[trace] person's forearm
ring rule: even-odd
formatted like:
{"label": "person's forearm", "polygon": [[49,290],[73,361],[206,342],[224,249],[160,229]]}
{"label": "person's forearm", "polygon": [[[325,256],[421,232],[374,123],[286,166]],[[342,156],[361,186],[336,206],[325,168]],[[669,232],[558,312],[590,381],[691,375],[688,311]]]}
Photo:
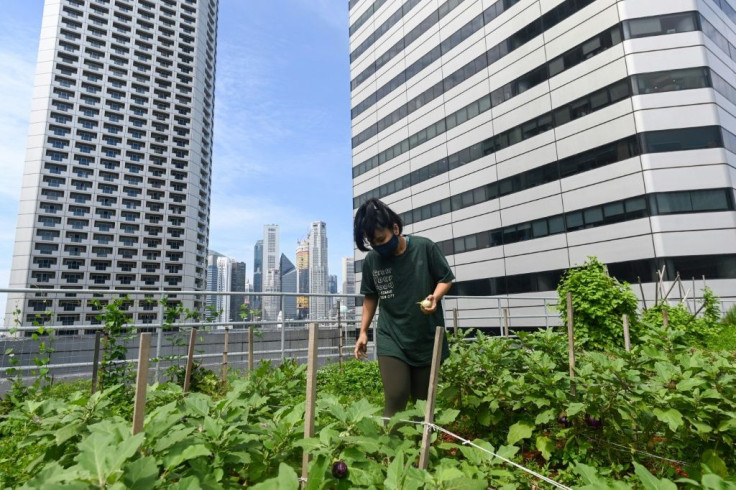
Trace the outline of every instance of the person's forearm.
{"label": "person's forearm", "polygon": [[371,296],[365,296],[363,301],[361,322],[360,333],[367,333],[376,311],[377,307],[378,301],[377,297]]}
{"label": "person's forearm", "polygon": [[433,295],[436,303],[439,303],[446,294],[448,293],[452,286],[452,282],[446,282],[448,283],[439,282],[435,288]]}

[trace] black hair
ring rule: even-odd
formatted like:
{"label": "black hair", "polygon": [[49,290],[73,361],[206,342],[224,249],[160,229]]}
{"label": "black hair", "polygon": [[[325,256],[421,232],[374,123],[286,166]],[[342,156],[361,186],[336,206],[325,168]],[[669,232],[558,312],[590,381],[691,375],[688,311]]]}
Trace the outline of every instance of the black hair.
{"label": "black hair", "polygon": [[403,229],[403,222],[399,216],[379,199],[373,198],[363,203],[358,209],[354,218],[354,242],[358,249],[365,252],[369,251],[369,242],[373,237],[376,230],[381,229],[387,229],[392,230],[394,225],[398,225],[399,234],[401,234]]}

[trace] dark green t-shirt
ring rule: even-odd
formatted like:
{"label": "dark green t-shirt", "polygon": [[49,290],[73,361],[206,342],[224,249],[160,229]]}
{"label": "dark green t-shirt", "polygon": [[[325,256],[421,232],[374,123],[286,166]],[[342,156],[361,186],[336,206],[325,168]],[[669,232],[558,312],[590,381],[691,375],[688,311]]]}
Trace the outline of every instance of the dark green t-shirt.
{"label": "dark green t-shirt", "polygon": [[[426,366],[431,364],[436,326],[444,326],[444,316],[441,303],[432,315],[423,314],[418,303],[434,292],[437,282],[452,282],[454,276],[444,256],[437,245],[429,239],[417,236],[406,236],[407,248],[401,255],[386,259],[374,251],[370,251],[364,259],[362,270],[361,295],[377,295],[379,308],[377,343],[377,355],[396,357],[413,366]],[[443,344],[442,360],[450,355],[446,338]]]}

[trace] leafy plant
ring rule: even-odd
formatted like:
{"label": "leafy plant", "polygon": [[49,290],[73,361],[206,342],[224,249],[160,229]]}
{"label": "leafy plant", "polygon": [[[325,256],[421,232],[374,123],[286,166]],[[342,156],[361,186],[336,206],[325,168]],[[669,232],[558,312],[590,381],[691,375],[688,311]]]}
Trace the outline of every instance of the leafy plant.
{"label": "leafy plant", "polygon": [[621,282],[608,275],[606,266],[595,257],[588,257],[587,261],[581,266],[568,269],[564,274],[557,288],[559,299],[557,307],[564,325],[566,323],[567,315],[566,294],[571,292],[574,315],[575,338],[578,345],[583,348],[600,350],[605,348],[623,345],[622,315],[628,314],[632,338],[639,335],[638,308],[637,299],[627,283]]}
{"label": "leafy plant", "polygon": [[317,372],[317,387],[319,391],[333,394],[342,400],[353,400],[364,397],[374,403],[383,404],[383,390],[377,362],[349,360],[340,365],[336,363],[326,365]]}
{"label": "leafy plant", "polygon": [[100,364],[100,381],[102,388],[122,383],[127,384],[132,381],[132,373],[130,365],[127,361],[127,348],[126,343],[134,337],[134,333],[130,332],[129,328],[132,323],[131,315],[124,311],[131,300],[127,296],[109,301],[91,300],[92,307],[103,311],[97,318],[102,324],[102,356]]}

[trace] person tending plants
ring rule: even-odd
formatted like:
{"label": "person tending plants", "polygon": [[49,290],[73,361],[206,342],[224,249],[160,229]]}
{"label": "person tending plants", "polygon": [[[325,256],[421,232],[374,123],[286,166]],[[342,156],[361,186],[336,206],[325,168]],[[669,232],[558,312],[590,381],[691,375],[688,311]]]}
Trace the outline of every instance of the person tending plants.
{"label": "person tending plants", "polygon": [[[380,200],[370,199],[360,206],[354,218],[354,240],[357,248],[368,253],[364,258],[360,293],[364,295],[360,332],[353,352],[357,359],[365,357],[368,339],[367,332],[379,305],[380,309],[377,333],[377,357],[385,394],[384,416],[389,417],[405,408],[410,397],[415,400],[426,399],[428,391],[435,330],[437,326],[445,326],[441,300],[450,289],[454,276],[446,259],[437,245],[429,239],[413,235],[402,235],[403,225],[401,218]],[[446,337],[443,342],[442,361],[450,355]]]}

